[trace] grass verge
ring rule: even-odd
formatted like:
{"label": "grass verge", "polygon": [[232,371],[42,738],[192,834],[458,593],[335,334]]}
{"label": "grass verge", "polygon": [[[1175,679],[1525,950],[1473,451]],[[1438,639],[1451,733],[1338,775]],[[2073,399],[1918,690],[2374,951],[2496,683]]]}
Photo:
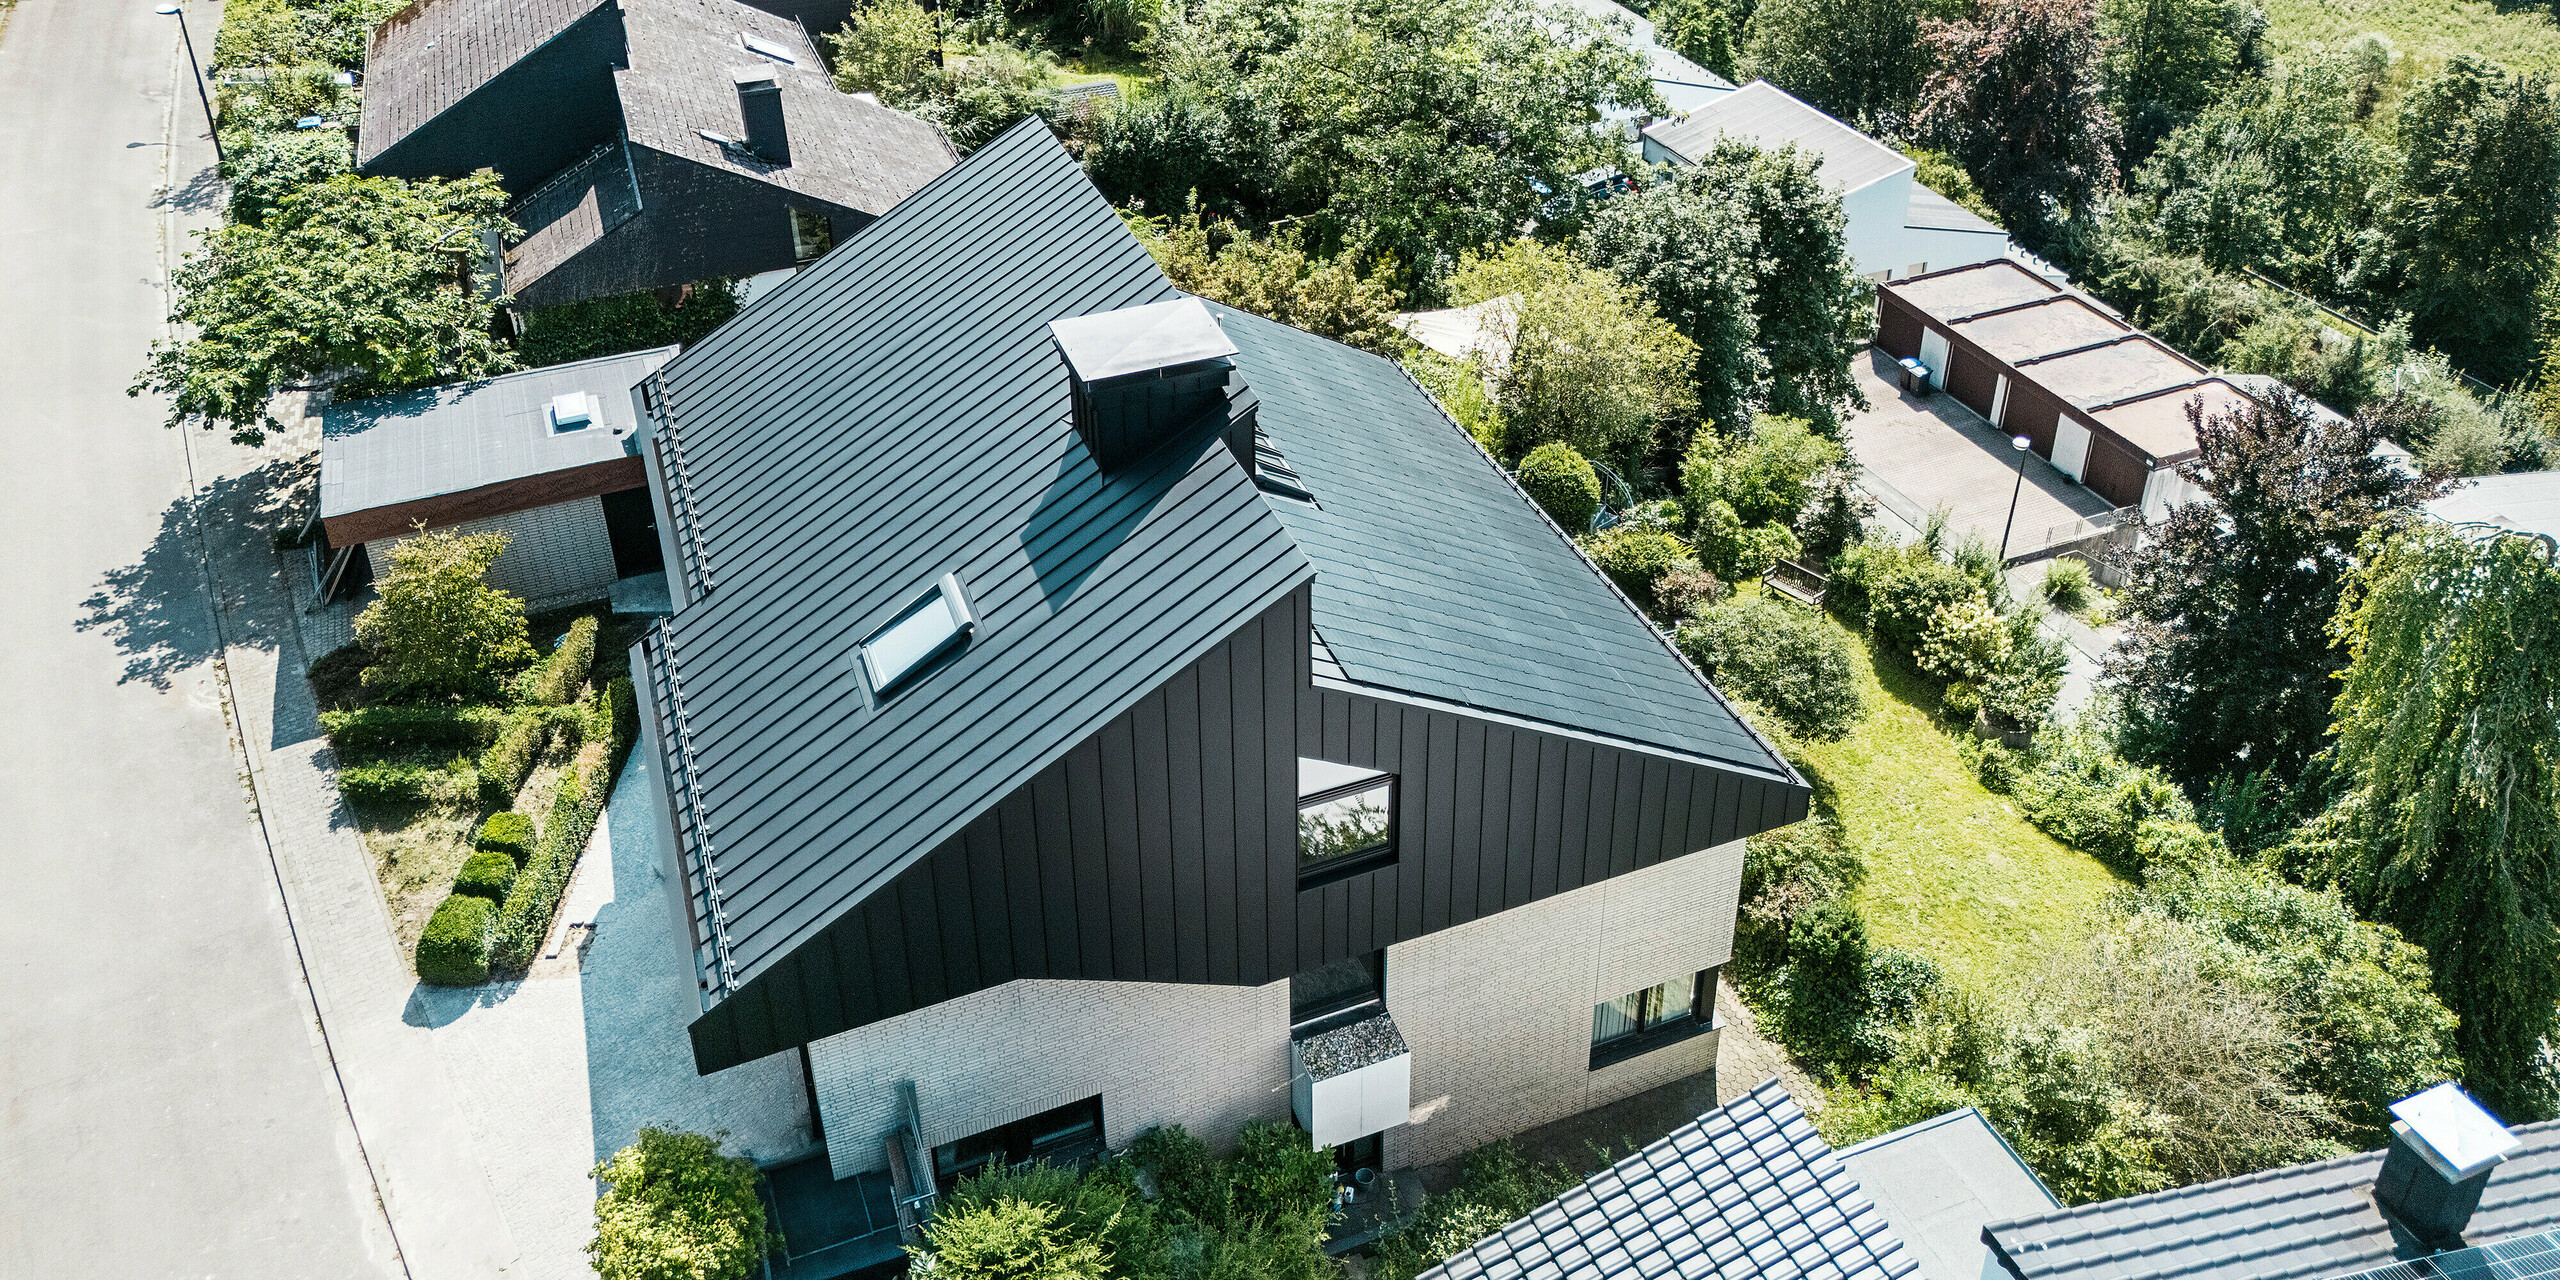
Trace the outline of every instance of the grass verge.
{"label": "grass verge", "polygon": [[2538,10],[2500,11],[2495,5],[2474,0],[2271,0],[2265,5],[2271,35],[2280,47],[2333,49],[2368,32],[2384,35],[2398,51],[2427,63],[2438,63],[2455,53],[2470,53],[2502,64],[2510,70],[2560,74],[2560,29],[2549,13]]}
{"label": "grass verge", "polygon": [[1869,711],[1853,732],[1838,741],[1801,744],[1802,768],[1869,868],[1856,902],[1878,942],[1930,956],[1961,982],[1984,991],[2078,940],[2096,906],[2121,880],[2097,860],[2058,843],[2030,824],[2008,799],[1983,788],[1935,712],[1933,691],[1907,661],[1867,639],[1853,650]]}

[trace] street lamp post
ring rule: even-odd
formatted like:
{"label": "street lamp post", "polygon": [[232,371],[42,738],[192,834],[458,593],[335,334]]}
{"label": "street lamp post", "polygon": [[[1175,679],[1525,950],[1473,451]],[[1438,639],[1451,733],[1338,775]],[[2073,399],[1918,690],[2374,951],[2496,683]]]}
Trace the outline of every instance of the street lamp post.
{"label": "street lamp post", "polygon": [[191,76],[197,87],[215,152],[218,167],[226,163],[215,116],[197,57],[192,45],[191,33],[182,7],[175,3],[166,3],[155,8],[158,15],[178,17],[188,58]]}
{"label": "street lamp post", "polygon": [[2024,459],[2031,445],[2029,437],[2020,435],[2011,437],[2011,443],[2016,454],[2016,479],[2013,483],[2013,493],[2007,519],[2004,523],[2004,530],[2000,553],[2000,562],[2005,569],[2006,553],[2014,523],[2016,508],[2023,486]]}

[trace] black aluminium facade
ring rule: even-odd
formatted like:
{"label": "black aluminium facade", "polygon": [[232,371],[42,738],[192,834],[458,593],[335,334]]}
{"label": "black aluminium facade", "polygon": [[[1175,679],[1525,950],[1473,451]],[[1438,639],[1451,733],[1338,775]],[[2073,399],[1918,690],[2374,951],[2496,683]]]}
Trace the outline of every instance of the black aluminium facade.
{"label": "black aluminium facade", "polygon": [[[1223,416],[1117,471],[1100,472],[1068,423],[1068,379],[1044,332],[1048,320],[1181,297],[1036,120],[1007,133],[669,367],[655,387],[662,420],[648,456],[685,605],[634,652],[676,884],[707,997],[692,1031],[698,1070],[711,1071],[1021,977],[1262,984],[1803,817],[1808,790],[1390,362],[1243,316],[1222,315],[1276,442],[1328,507],[1264,495],[1223,442]],[[1396,860],[1301,890],[1295,810],[1302,754],[1399,775]],[[887,697],[860,682],[852,649],[943,572],[963,583],[980,626],[957,651]],[[1433,529],[1439,545],[1361,561],[1347,530],[1401,485],[1410,526],[1370,511],[1379,539]],[[1364,455],[1308,425],[1328,416],[1343,435],[1427,433],[1410,456]],[[1366,610],[1409,632],[1410,672],[1359,617]]]}

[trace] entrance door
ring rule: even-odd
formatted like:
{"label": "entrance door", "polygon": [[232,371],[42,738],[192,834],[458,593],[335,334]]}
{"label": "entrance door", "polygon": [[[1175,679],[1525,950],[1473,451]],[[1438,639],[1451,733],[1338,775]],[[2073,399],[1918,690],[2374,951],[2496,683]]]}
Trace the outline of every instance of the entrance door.
{"label": "entrance door", "polygon": [[1924,327],[1919,358],[1928,369],[1932,386],[1940,390],[1945,390],[1948,361],[1950,357],[1950,344],[1948,336],[1934,329]]}
{"label": "entrance door", "polygon": [[2087,428],[2065,416],[2059,420],[2051,460],[2056,468],[2077,481],[2081,480],[2085,469],[2091,436]]}
{"label": "entrance door", "polygon": [[646,486],[602,495],[602,502],[618,579],[662,571],[664,566],[662,545],[659,540],[654,509]]}
{"label": "entrance door", "polygon": [[2005,414],[2009,395],[2010,385],[2007,375],[2001,373],[1998,377],[1989,421],[1996,427],[2005,427]]}

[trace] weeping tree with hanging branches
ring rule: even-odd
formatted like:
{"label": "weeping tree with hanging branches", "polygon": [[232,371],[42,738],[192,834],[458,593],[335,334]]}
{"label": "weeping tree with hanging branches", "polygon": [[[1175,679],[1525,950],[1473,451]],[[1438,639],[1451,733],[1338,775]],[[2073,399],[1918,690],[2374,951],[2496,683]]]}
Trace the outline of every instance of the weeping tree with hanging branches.
{"label": "weeping tree with hanging branches", "polygon": [[2475,1089],[2510,1119],[2541,1118],[2555,1107],[2534,1066],[2560,997],[2560,714],[2560,575],[2552,539],[2481,526],[2448,527],[2427,523],[2368,539],[2363,562],[2351,576],[2333,630],[2351,658],[2336,705],[2336,763],[2347,790],[2324,821],[2333,871],[2370,916],[2392,923],[2426,949],[2439,995],[2460,1018],[2458,1042]]}

